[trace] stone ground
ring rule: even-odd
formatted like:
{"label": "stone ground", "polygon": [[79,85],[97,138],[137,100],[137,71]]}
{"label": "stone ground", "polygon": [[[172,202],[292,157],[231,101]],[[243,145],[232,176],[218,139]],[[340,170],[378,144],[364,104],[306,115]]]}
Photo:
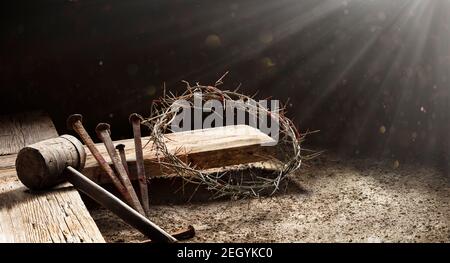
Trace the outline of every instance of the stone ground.
{"label": "stone ground", "polygon": [[[273,197],[232,201],[226,200],[212,201],[202,195],[187,202],[187,194],[173,194],[173,190],[177,188],[174,182],[166,183],[154,182],[151,189],[155,194],[151,197],[153,201],[150,218],[169,232],[192,223],[196,230],[196,237],[188,242],[450,242],[450,179],[437,169],[431,166],[424,166],[412,163],[400,164],[390,160],[382,161],[371,159],[350,160],[330,154],[326,154],[302,167],[297,174],[292,175],[287,189]],[[90,211],[98,226],[108,242],[140,242],[146,238],[106,210],[91,204]]]}

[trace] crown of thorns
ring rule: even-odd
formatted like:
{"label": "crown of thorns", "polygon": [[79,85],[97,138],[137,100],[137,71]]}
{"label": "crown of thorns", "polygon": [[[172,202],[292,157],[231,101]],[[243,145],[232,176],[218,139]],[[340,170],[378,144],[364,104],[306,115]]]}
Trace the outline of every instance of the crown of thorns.
{"label": "crown of thorns", "polygon": [[[259,111],[266,111],[267,115],[277,119],[279,127],[279,140],[277,146],[276,155],[267,157],[271,164],[270,169],[253,165],[239,165],[213,172],[198,169],[193,165],[185,161],[177,152],[170,151],[166,145],[165,134],[171,132],[171,124],[177,113],[172,107],[177,101],[182,100],[189,102],[190,106],[194,108],[194,96],[200,92],[203,100],[218,100],[224,103],[241,100],[248,101],[253,98],[239,93],[237,89],[233,91],[223,90],[216,87],[222,84],[221,78],[214,86],[204,86],[197,84],[193,86],[186,82],[187,87],[183,94],[177,96],[165,91],[162,97],[152,103],[151,116],[142,122],[150,128],[150,140],[160,162],[164,174],[174,174],[181,177],[187,182],[205,186],[210,190],[214,191],[214,197],[230,196],[235,197],[258,196],[265,194],[271,195],[280,189],[280,183],[290,174],[299,169],[303,159],[313,158],[317,153],[302,156],[300,146],[304,139],[306,134],[300,134],[291,120],[286,117],[284,107],[275,111],[271,111],[258,102],[246,110],[249,115],[255,114]],[[261,169],[265,169],[265,173],[261,173]]]}

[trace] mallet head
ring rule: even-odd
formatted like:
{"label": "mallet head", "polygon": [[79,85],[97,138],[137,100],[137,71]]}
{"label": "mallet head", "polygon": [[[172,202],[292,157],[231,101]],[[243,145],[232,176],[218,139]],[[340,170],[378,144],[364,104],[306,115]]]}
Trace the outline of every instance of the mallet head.
{"label": "mallet head", "polygon": [[20,150],[16,159],[16,169],[19,180],[26,186],[31,189],[37,190],[42,189],[49,188],[65,181],[66,172],[65,169],[68,165],[78,170],[84,169],[86,154],[82,143],[77,139],[70,135],[63,135],[59,137],[46,140],[33,144],[27,146]]}

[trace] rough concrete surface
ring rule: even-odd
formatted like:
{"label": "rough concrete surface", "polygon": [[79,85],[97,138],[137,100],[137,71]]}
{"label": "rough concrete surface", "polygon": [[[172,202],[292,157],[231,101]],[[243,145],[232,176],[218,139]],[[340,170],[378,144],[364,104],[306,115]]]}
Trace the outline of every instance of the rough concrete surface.
{"label": "rough concrete surface", "polygon": [[[350,160],[328,154],[310,162],[308,166],[304,165],[297,174],[292,175],[287,189],[272,197],[232,201],[226,200],[213,201],[206,199],[187,202],[164,200],[152,205],[151,220],[170,232],[188,224],[194,225],[197,237],[186,242],[450,242],[450,179],[436,168],[412,163],[396,163],[392,160],[381,161],[372,159]],[[137,242],[147,239],[103,208],[91,206],[91,214],[108,242]],[[153,185],[153,191],[157,191],[158,185]],[[159,196],[152,196],[153,200],[157,200]]]}

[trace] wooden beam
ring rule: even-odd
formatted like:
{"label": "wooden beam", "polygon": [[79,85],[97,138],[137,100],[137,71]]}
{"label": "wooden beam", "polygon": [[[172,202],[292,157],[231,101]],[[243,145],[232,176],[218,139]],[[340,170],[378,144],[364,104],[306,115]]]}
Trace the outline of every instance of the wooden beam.
{"label": "wooden beam", "polygon": [[0,124],[0,153],[9,155],[0,156],[0,243],[7,242],[105,242],[95,223],[84,204],[78,192],[68,183],[50,191],[40,192],[31,192],[18,180],[15,169],[16,152],[25,145],[54,137],[58,135],[50,118],[42,113],[27,113],[14,116],[2,116]]}
{"label": "wooden beam", "polygon": [[0,155],[4,155],[16,153],[22,148],[32,143],[51,138],[57,137],[58,135],[53,123],[47,115],[42,112],[29,112],[27,113],[21,113],[13,115],[0,116]]}
{"label": "wooden beam", "polygon": [[[273,147],[263,146],[262,144],[272,143],[273,139],[255,128],[245,125],[237,125],[190,131],[166,134],[165,139],[168,150],[172,153],[176,153],[182,160],[192,164],[199,169],[206,169],[218,167],[262,161],[267,160],[267,155],[272,155]],[[164,160],[159,159],[148,137],[143,137],[144,153],[144,159],[146,175],[150,177],[160,176],[165,173],[159,162]],[[86,148],[87,156],[86,165],[83,172],[86,176],[99,183],[105,183],[109,182],[107,178],[99,167],[92,155]],[[114,142],[117,144],[124,144],[128,164],[131,172],[132,180],[135,176],[135,156],[134,143],[132,139],[128,139]],[[101,143],[97,145],[104,158],[111,163],[105,148]]]}

